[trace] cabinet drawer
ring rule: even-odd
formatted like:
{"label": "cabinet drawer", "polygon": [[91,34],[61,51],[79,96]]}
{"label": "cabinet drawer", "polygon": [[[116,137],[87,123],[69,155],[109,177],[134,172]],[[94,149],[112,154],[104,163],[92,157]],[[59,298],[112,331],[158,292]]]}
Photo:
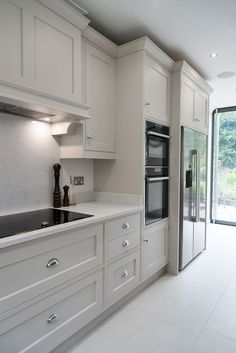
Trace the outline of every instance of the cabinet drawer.
{"label": "cabinet drawer", "polygon": [[108,241],[108,260],[109,260],[115,257],[126,253],[127,252],[140,245],[141,237],[140,230],[137,230],[137,231],[130,233],[127,234],[115,239]]}
{"label": "cabinet drawer", "polygon": [[108,239],[114,239],[124,234],[140,229],[140,213],[124,217],[111,221],[107,223],[107,227]]}
{"label": "cabinet drawer", "polygon": [[115,262],[108,267],[108,304],[112,304],[121,298],[128,293],[137,286],[140,280],[140,251],[136,251],[136,252],[120,260]]}
{"label": "cabinet drawer", "polygon": [[103,225],[99,225],[85,229],[78,229],[60,234],[52,235],[46,239],[35,241],[15,247],[4,249],[0,252],[0,313],[9,309],[60,284],[65,280],[69,280],[75,276],[102,264],[103,260]]}
{"label": "cabinet drawer", "polygon": [[54,348],[62,341],[80,329],[99,314],[102,310],[102,297],[103,279],[102,270],[81,280],[71,283],[45,299],[40,301],[36,304],[4,320],[0,321],[0,334],[1,352],[8,353],[28,352],[35,353],[49,352]]}

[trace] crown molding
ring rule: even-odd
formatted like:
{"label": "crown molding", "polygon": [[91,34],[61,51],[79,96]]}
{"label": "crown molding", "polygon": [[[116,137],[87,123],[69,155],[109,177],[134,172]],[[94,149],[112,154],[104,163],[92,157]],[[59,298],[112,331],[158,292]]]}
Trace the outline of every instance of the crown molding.
{"label": "crown molding", "polygon": [[83,30],[82,35],[87,41],[91,42],[98,47],[102,49],[115,58],[117,57],[118,47],[117,45],[95,30],[89,26]]}
{"label": "crown molding", "polygon": [[213,88],[206,82],[206,80],[199,75],[185,60],[183,60],[175,63],[173,67],[173,72],[179,72],[183,73],[191,79],[207,93],[210,94],[213,92]]}
{"label": "crown molding", "polygon": [[155,60],[157,60],[160,64],[165,66],[168,70],[172,70],[174,63],[174,61],[163,51],[151,40],[146,36],[145,36],[138,39],[125,44],[119,46],[118,49],[118,57],[119,57],[143,50],[144,51]]}
{"label": "crown molding", "polygon": [[85,29],[88,25],[90,22],[90,20],[82,15],[79,11],[77,11],[67,3],[63,0],[36,0],[40,3],[51,10],[59,15],[77,27],[81,30]]}

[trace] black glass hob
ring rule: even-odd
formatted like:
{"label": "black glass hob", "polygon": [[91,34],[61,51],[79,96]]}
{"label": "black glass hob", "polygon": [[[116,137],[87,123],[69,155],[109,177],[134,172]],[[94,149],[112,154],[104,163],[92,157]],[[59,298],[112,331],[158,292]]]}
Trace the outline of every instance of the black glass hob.
{"label": "black glass hob", "polygon": [[0,217],[0,238],[4,238],[10,236],[22,233],[40,229],[78,220],[90,217],[92,217],[92,215],[74,212],[59,209],[49,208],[34,211],[15,214],[3,216]]}

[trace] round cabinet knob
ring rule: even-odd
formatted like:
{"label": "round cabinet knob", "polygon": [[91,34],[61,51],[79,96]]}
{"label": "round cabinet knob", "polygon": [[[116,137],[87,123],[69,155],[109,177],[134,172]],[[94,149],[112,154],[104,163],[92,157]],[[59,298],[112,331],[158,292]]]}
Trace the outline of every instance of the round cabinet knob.
{"label": "round cabinet knob", "polygon": [[146,244],[147,242],[148,244],[149,240],[148,238],[144,238],[143,242],[144,241]]}
{"label": "round cabinet knob", "polygon": [[121,278],[126,278],[128,275],[128,271],[126,270],[121,274]]}
{"label": "round cabinet knob", "polygon": [[145,104],[146,107],[150,106],[150,101],[146,101]]}
{"label": "round cabinet knob", "polygon": [[53,268],[59,265],[59,260],[57,258],[53,258],[49,260],[47,264],[47,268]]}
{"label": "round cabinet knob", "polygon": [[129,242],[130,241],[126,240],[122,242],[122,247],[124,247],[124,248],[129,246]]}
{"label": "round cabinet knob", "polygon": [[93,137],[93,135],[87,135],[87,139],[90,143],[92,141]]}
{"label": "round cabinet knob", "polygon": [[48,324],[52,324],[59,320],[59,315],[53,313],[53,314],[50,315],[47,320]]}
{"label": "round cabinet knob", "polygon": [[124,229],[129,229],[130,226],[129,223],[124,223],[122,227]]}

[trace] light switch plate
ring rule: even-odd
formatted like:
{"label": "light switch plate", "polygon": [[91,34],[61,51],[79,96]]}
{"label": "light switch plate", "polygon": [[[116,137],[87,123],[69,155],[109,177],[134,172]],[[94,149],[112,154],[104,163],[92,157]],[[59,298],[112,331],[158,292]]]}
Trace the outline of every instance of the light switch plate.
{"label": "light switch plate", "polygon": [[84,176],[75,176],[77,177],[73,177],[73,184],[76,185],[84,185]]}

